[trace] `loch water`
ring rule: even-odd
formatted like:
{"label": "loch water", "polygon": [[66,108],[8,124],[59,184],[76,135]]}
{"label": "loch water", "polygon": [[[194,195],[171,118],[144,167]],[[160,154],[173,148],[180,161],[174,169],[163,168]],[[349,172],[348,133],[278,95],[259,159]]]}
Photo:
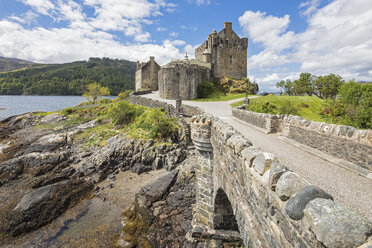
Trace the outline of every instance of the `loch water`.
{"label": "loch water", "polygon": [[[32,112],[36,111],[47,112],[54,111],[65,108],[74,106],[80,103],[86,99],[81,96],[34,96],[12,95],[0,95],[0,120],[4,119],[11,116],[16,115],[22,114],[28,112]],[[107,98],[111,99],[115,99],[115,96],[108,96]]]}

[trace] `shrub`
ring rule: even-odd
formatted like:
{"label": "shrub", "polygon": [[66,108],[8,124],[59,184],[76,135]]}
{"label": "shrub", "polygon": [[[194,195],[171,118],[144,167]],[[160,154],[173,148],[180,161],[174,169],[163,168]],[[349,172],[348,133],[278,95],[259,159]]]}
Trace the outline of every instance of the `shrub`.
{"label": "shrub", "polygon": [[149,109],[140,116],[136,120],[134,127],[144,130],[149,136],[151,138],[156,139],[154,138],[164,139],[170,137],[172,137],[179,128],[178,122],[177,118],[169,117],[166,112],[162,109]]}
{"label": "shrub", "polygon": [[278,107],[274,104],[267,101],[265,102],[253,102],[248,105],[247,105],[246,109],[250,111],[252,111],[260,113],[279,114],[278,109]]}
{"label": "shrub", "polygon": [[74,109],[70,107],[66,108],[62,110],[62,114],[65,116],[69,115],[75,112],[75,109]]}
{"label": "shrub", "polygon": [[101,104],[105,104],[113,102],[109,99],[101,99],[96,103]]}
{"label": "shrub", "polygon": [[359,128],[365,128],[369,129],[372,128],[372,84],[359,84],[354,81],[350,81],[344,84],[340,88],[338,97],[336,100],[328,101],[324,104],[322,109],[321,114],[328,117],[332,120],[340,123],[346,125],[350,125]]}
{"label": "shrub", "polygon": [[219,91],[218,90],[212,82],[202,82],[198,87],[198,97],[201,98],[207,98],[213,94],[214,94]]}
{"label": "shrub", "polygon": [[141,115],[144,111],[144,108],[139,106],[133,105],[125,101],[120,101],[111,105],[108,111],[108,114],[112,121],[115,125],[123,125],[128,124],[134,121],[136,117]]}
{"label": "shrub", "polygon": [[298,109],[295,105],[291,103],[292,102],[288,100],[286,101],[285,101],[280,105],[278,109],[280,114],[293,115],[297,115],[298,113]]}
{"label": "shrub", "polygon": [[130,93],[134,92],[131,90],[127,90],[118,94],[118,99],[121,100],[125,100],[129,99],[129,97]]}

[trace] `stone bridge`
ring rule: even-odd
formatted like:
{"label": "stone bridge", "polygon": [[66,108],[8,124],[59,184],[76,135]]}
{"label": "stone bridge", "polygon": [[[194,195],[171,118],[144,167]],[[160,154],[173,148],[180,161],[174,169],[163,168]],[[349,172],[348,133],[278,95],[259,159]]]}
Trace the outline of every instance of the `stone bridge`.
{"label": "stone bridge", "polygon": [[249,141],[231,127],[215,117],[208,115],[201,115],[192,117],[191,130],[191,137],[197,150],[198,160],[196,167],[197,184],[196,193],[196,204],[194,209],[193,230],[190,236],[195,239],[206,237],[209,235],[242,238],[245,247],[370,247],[371,243],[372,225],[368,220],[334,202],[332,196],[316,186],[310,184],[295,173],[288,170],[284,165],[280,164],[276,156],[253,147]]}

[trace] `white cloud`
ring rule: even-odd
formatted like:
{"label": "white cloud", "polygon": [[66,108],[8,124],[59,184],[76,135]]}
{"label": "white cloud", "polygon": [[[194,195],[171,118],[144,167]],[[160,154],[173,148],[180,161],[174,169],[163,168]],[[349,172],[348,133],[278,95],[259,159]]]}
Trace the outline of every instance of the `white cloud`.
{"label": "white cloud", "polygon": [[[287,78],[294,78],[290,75],[297,75],[301,72],[310,72],[317,75],[333,73],[342,75],[347,79],[354,78],[358,80],[372,80],[371,76],[368,72],[372,70],[372,0],[336,0],[318,10],[318,1],[311,1],[303,2],[300,6],[306,10],[301,12],[307,16],[308,28],[300,33],[289,32],[290,17],[286,15],[279,17],[272,16],[260,11],[255,12],[247,11],[238,19],[244,31],[253,43],[261,44],[264,48],[259,53],[248,57],[248,68],[251,73],[255,73],[256,78],[268,84],[274,84],[279,80]],[[280,76],[277,81],[273,76],[276,72]],[[284,65],[288,71],[282,70]],[[271,71],[268,77],[267,71]]]}
{"label": "white cloud", "polygon": [[320,4],[320,1],[322,0],[307,0],[309,1],[302,2],[299,6],[300,9],[303,9],[300,12],[301,15],[303,16],[310,17],[312,13],[316,12],[317,9]]}
{"label": "white cloud", "polygon": [[156,30],[160,32],[168,30],[166,29],[168,28],[161,27],[157,27],[157,29]]}
{"label": "white cloud", "polygon": [[[41,14],[47,14],[56,22],[64,21],[68,23],[61,28],[49,28],[37,26],[31,28],[27,25],[26,14],[18,16],[12,16],[6,19],[0,20],[0,55],[8,57],[17,57],[37,62],[52,63],[64,62],[87,59],[91,57],[109,57],[127,59],[135,61],[140,60],[145,61],[150,55],[155,57],[160,64],[167,62],[172,59],[183,57],[183,50],[189,48],[184,41],[178,40],[174,41],[166,40],[161,44],[142,44],[142,42],[148,42],[150,38],[150,33],[143,30],[143,25],[149,25],[153,23],[150,18],[161,14],[161,8],[174,8],[175,4],[169,4],[162,0],[156,0],[151,2],[144,0],[135,1],[121,0],[84,0],[84,4],[91,6],[96,10],[92,17],[87,17],[83,10],[83,6],[74,0],[57,0],[52,3],[46,0],[21,0],[26,4],[30,5],[34,10]],[[110,31],[122,31],[127,37],[133,37],[134,44],[128,41],[124,44],[118,41],[116,36]],[[41,7],[43,2],[45,4],[44,8]]]}
{"label": "white cloud", "polygon": [[177,32],[172,32],[168,34],[170,35],[170,36],[175,38],[178,37],[179,33]]}
{"label": "white cloud", "polygon": [[196,3],[198,5],[209,5],[211,2],[211,0],[188,0],[189,3]]}
{"label": "white cloud", "polygon": [[246,11],[243,16],[239,17],[239,22],[242,27],[244,32],[250,36],[254,43],[260,42],[264,44],[265,48],[273,50],[278,50],[280,51],[290,46],[293,41],[294,32],[285,32],[290,22],[289,15],[286,15],[282,17],[276,17],[271,15],[267,16],[265,12],[259,12],[261,11],[254,12],[250,11]]}
{"label": "white cloud", "polygon": [[186,42],[182,40],[176,40],[172,41],[172,44],[176,46],[182,46],[186,45]]}
{"label": "white cloud", "polygon": [[166,40],[161,45],[151,44],[146,44],[124,45],[114,40],[112,35],[103,31],[99,32],[81,29],[59,28],[48,30],[44,28],[37,28],[29,30],[25,29],[22,25],[7,21],[0,21],[0,42],[2,45],[0,48],[0,54],[7,57],[18,57],[38,62],[50,63],[63,62],[86,59],[90,57],[108,57],[128,59],[133,61],[140,60],[145,61],[150,55],[156,57],[158,62],[162,64],[172,59],[183,57],[183,55],[175,45],[170,41]]}
{"label": "white cloud", "polygon": [[23,3],[30,6],[38,12],[45,15],[50,15],[50,11],[54,9],[55,7],[53,3],[49,0],[21,0]]}

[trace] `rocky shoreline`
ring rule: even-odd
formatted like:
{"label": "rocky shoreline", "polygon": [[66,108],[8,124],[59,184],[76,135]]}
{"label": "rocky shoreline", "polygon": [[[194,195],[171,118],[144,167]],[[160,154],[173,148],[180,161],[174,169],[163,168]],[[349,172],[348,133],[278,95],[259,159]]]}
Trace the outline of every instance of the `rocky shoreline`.
{"label": "rocky shoreline", "polygon": [[[186,239],[187,233],[191,231],[192,206],[195,202],[194,185],[195,179],[194,172],[195,160],[194,149],[188,145],[189,139],[181,132],[174,141],[159,145],[151,140],[134,139],[125,134],[119,134],[110,138],[102,148],[81,146],[81,142],[75,139],[76,135],[101,124],[94,120],[71,126],[60,126],[52,129],[41,126],[62,123],[67,117],[57,113],[44,116],[33,113],[29,113],[8,118],[0,122],[0,144],[2,148],[0,156],[0,247],[91,247],[90,241],[95,243],[93,247],[208,247],[231,243],[231,247],[240,247],[240,242],[218,241],[212,239],[195,241]],[[96,223],[96,229],[74,238],[65,235],[75,236],[67,229],[76,229],[78,233],[87,226],[79,222]],[[108,233],[113,236],[107,242],[102,237]],[[109,217],[104,214],[108,210],[115,214]]]}

